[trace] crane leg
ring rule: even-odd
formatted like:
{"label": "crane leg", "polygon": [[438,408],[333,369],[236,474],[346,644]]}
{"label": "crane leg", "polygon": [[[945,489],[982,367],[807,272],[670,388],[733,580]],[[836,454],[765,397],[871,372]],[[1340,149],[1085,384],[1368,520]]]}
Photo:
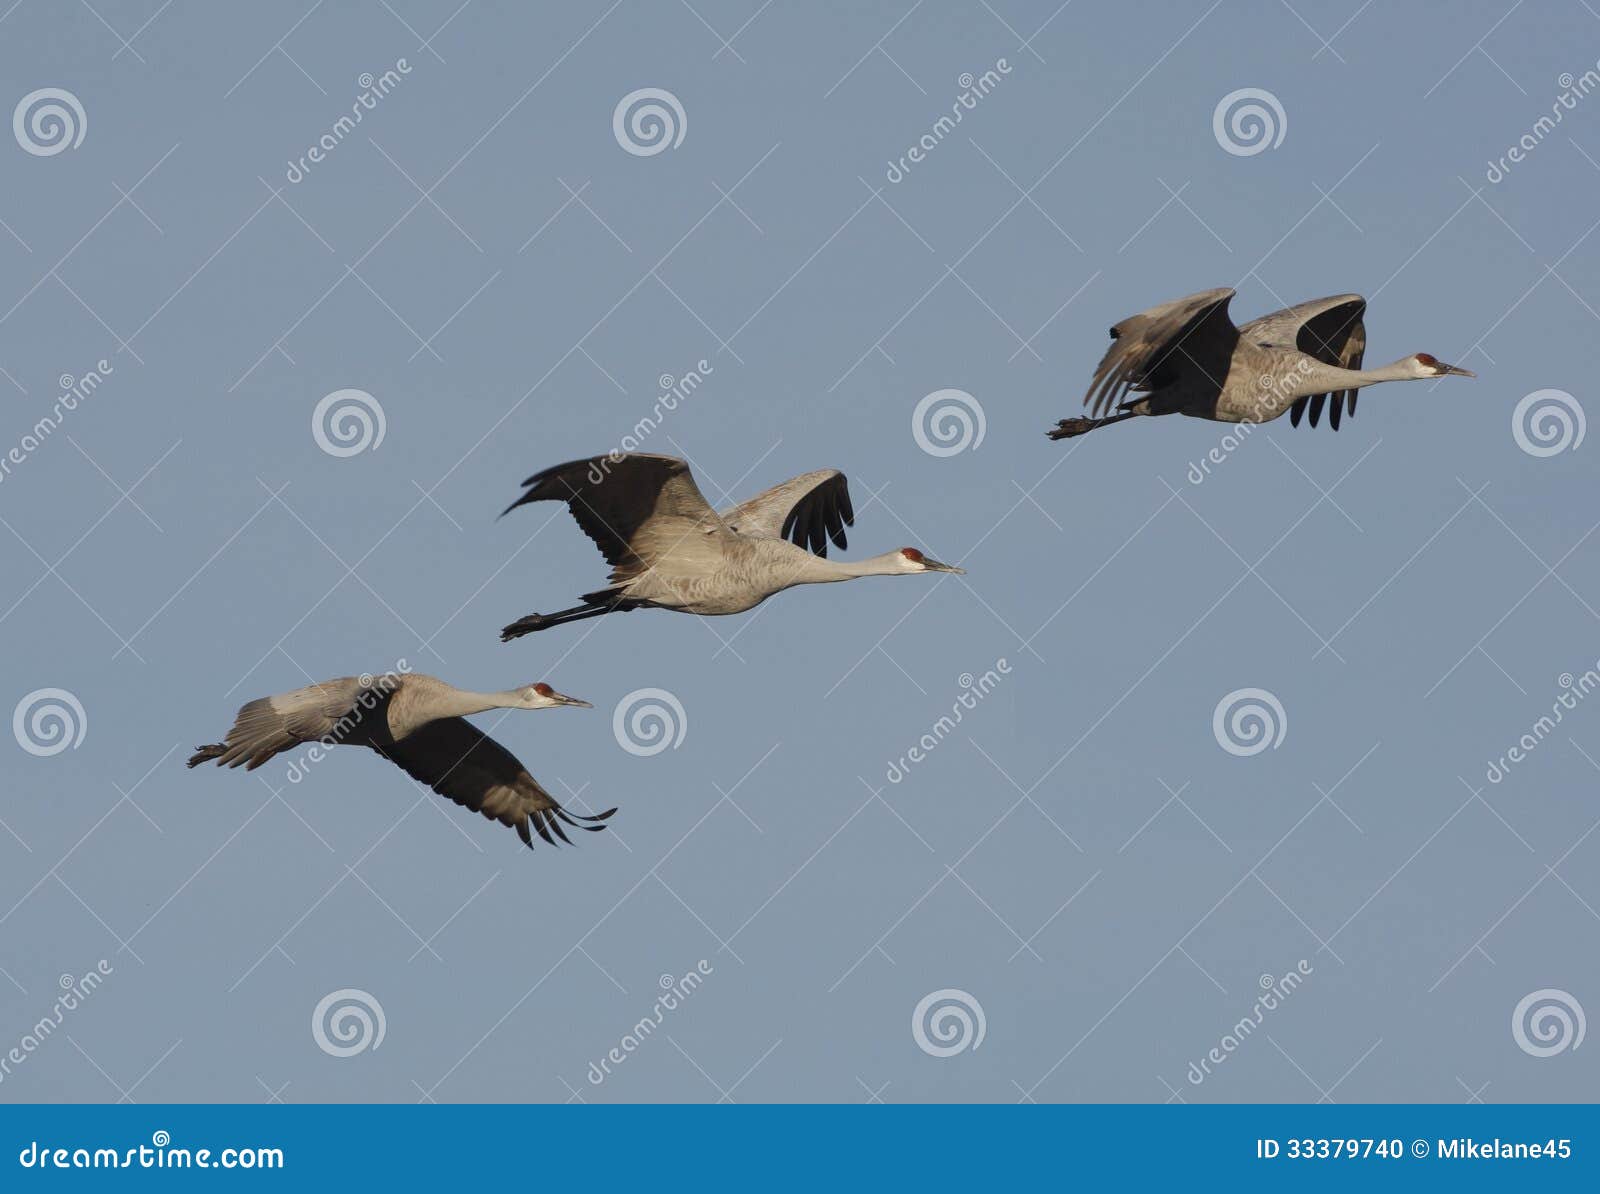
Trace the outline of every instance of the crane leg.
{"label": "crane leg", "polygon": [[1046,432],[1047,437],[1053,440],[1065,439],[1081,435],[1098,428],[1123,421],[1141,412],[1128,411],[1117,415],[1097,419],[1081,417],[1060,420],[1056,428],[1051,429]]}
{"label": "crane leg", "polygon": [[615,612],[627,611],[637,607],[638,603],[618,600],[601,602],[590,602],[550,614],[530,614],[504,627],[501,632],[501,642],[508,642],[521,636],[558,625]]}
{"label": "crane leg", "polygon": [[209,760],[218,758],[225,754],[228,748],[225,744],[211,744],[197,747],[195,752],[189,759],[187,765],[190,769]]}

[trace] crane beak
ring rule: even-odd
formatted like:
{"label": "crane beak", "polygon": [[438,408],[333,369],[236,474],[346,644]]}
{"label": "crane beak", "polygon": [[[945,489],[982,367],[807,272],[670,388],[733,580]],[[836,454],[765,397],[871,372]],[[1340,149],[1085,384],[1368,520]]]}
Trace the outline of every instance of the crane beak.
{"label": "crane beak", "polygon": [[924,556],[923,563],[927,570],[957,574],[965,574],[965,569],[938,561],[929,557]]}
{"label": "crane beak", "polygon": [[1446,364],[1440,363],[1441,376],[1448,375],[1457,375],[1475,379],[1477,375],[1473,372],[1464,368]]}
{"label": "crane beak", "polygon": [[558,705],[582,708],[594,708],[591,703],[581,699],[557,692],[552,694],[552,698]]}

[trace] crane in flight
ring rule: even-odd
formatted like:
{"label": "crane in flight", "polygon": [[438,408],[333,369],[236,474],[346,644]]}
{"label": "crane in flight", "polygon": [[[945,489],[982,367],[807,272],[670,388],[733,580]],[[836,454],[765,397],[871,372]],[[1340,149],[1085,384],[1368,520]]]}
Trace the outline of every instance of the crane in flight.
{"label": "crane in flight", "polygon": [[774,594],[797,585],[835,582],[870,576],[964,572],[909,546],[851,563],[826,559],[829,540],[842,549],[848,546],[844,528],[855,524],[845,475],[831,468],[802,474],[719,513],[704,499],[683,459],[661,455],[620,453],[563,463],[526,479],[523,494],[502,513],[535,501],[562,501],[611,566],[611,587],[583,595],[579,605],[550,614],[529,614],[502,629],[502,641],[576,620],[640,608],[659,608],[705,615],[735,614],[752,608]]}
{"label": "crane in flight", "polygon": [[1153,307],[1111,327],[1112,343],[1097,368],[1083,402],[1092,416],[1063,419],[1045,434],[1053,440],[1069,438],[1138,416],[1177,414],[1231,423],[1262,423],[1288,412],[1295,427],[1309,409],[1309,426],[1316,427],[1325,405],[1329,403],[1329,426],[1337,432],[1346,408],[1354,416],[1358,389],[1381,382],[1432,379],[1452,375],[1475,377],[1469,370],[1443,363],[1427,353],[1416,353],[1375,369],[1361,369],[1366,344],[1365,299],[1352,293],[1307,301],[1236,327],[1227,311],[1234,289],[1216,288]]}
{"label": "crane in flight", "polygon": [[548,844],[569,840],[561,825],[599,832],[615,808],[591,817],[570,813],[531,777],[516,756],[464,719],[467,715],[495,709],[590,708],[588,702],[556,692],[549,684],[539,683],[501,692],[481,693],[460,689],[429,675],[404,673],[334,679],[244,704],[222,743],[199,746],[187,762],[190,768],[215,759],[218,765],[254,770],[280,753],[308,744],[365,746],[377,752],[441,796],[513,829],[531,849],[530,824]]}

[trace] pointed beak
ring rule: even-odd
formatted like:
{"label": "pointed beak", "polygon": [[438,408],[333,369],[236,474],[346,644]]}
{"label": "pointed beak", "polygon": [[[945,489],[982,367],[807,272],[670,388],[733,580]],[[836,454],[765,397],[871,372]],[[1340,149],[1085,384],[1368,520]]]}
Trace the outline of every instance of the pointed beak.
{"label": "pointed beak", "polygon": [[1472,378],[1476,377],[1475,373],[1467,369],[1451,365],[1441,363],[1440,367],[1442,371],[1442,375],[1457,375]]}
{"label": "pointed beak", "polygon": [[965,569],[938,561],[929,557],[924,556],[923,563],[928,570],[957,574],[965,574]]}
{"label": "pointed beak", "polygon": [[581,708],[594,708],[590,702],[581,699],[557,692],[552,695],[552,699],[560,705]]}

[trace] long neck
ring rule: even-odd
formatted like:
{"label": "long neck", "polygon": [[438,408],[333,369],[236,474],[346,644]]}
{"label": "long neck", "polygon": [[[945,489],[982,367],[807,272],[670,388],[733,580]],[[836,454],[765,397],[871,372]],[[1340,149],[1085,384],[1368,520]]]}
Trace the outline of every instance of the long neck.
{"label": "long neck", "polygon": [[901,565],[898,550],[856,561],[833,561],[810,555],[802,564],[799,574],[793,583],[799,584],[836,582],[869,576],[902,574],[906,571]]}
{"label": "long neck", "polygon": [[480,693],[451,687],[438,694],[436,698],[428,703],[427,712],[434,718],[467,716],[492,709],[521,707],[521,695],[512,691]]}
{"label": "long neck", "polygon": [[1319,362],[1302,373],[1297,370],[1293,389],[1295,398],[1349,389],[1357,389],[1382,382],[1417,379],[1409,358],[1402,358],[1392,363],[1368,370],[1352,370],[1324,364]]}

